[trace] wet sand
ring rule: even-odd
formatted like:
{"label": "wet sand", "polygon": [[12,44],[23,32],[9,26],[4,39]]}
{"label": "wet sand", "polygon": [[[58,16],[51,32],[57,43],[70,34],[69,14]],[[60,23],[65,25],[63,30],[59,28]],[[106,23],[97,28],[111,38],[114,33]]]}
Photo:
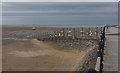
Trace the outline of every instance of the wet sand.
{"label": "wet sand", "polygon": [[[29,40],[24,40],[8,39],[2,39],[2,67],[3,71],[74,71],[80,67],[80,63],[82,62],[84,57],[85,57],[88,52],[94,48],[94,45],[93,47],[89,47],[89,49],[82,51],[74,50],[74,52],[70,52],[59,50],[58,50],[51,45],[45,43],[36,39],[32,39],[26,38],[28,39]],[[11,33],[8,33],[6,32],[21,31],[25,29],[31,30],[30,27],[25,28],[27,27],[22,28],[16,27],[17,28],[13,27],[9,28],[10,27],[7,27],[3,28],[3,38],[10,38],[8,37],[17,38],[21,38],[19,35],[11,35]],[[21,37],[24,38],[25,38],[27,37]],[[21,34],[20,34],[20,35],[24,36]]]}
{"label": "wet sand", "polygon": [[3,45],[3,71],[71,71],[77,69],[77,68],[79,65],[80,61],[82,61],[82,58],[88,53],[90,49],[88,50],[87,50],[80,52],[76,51],[72,52],[66,52],[57,50],[52,47],[52,46],[44,44],[44,42],[39,41],[35,39],[31,39],[33,40],[26,41],[22,41],[16,42],[14,40],[14,42],[9,44]]}

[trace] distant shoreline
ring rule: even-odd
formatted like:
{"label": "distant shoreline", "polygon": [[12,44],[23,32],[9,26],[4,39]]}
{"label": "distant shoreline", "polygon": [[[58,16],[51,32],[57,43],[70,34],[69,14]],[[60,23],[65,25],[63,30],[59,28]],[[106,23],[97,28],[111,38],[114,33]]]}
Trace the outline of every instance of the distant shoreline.
{"label": "distant shoreline", "polygon": [[67,27],[65,28],[70,27],[103,27],[105,25],[99,25],[101,26],[95,25],[2,25],[2,27]]}

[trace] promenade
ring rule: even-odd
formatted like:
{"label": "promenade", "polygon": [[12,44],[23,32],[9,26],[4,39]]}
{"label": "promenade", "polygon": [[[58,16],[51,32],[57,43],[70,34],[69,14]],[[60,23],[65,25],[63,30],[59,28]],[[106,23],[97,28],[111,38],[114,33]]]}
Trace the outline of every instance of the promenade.
{"label": "promenade", "polygon": [[[103,71],[118,71],[119,70],[118,67],[118,35],[106,35],[105,47],[104,56],[104,66]],[[112,28],[114,27],[110,28],[109,29],[109,33],[106,34],[113,34],[118,33],[118,28]]]}

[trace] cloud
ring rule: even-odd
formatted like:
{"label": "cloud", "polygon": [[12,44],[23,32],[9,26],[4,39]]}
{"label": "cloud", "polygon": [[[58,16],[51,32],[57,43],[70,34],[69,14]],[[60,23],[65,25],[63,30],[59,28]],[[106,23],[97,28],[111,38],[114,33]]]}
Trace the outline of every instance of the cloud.
{"label": "cloud", "polygon": [[79,2],[42,2],[44,3],[40,2],[4,2],[2,8],[3,6],[3,24],[52,24],[71,24],[69,25],[76,24],[85,24],[89,25],[94,24],[92,25],[109,24],[117,24],[117,17],[118,7],[117,2],[99,2],[101,3],[95,2],[87,2],[83,3]]}
{"label": "cloud", "polygon": [[79,3],[81,2],[77,3],[76,2],[74,3],[57,3],[59,2],[53,3],[44,3],[38,2],[40,3],[35,2],[31,3],[27,2],[28,3],[21,3],[16,2],[12,3],[3,3],[3,15],[26,15],[24,16],[29,15],[38,15],[36,14],[41,15],[55,15],[53,14],[58,15],[56,14],[63,15],[61,14],[66,15],[71,15],[69,14],[73,15],[90,14],[116,14],[118,12],[117,9],[117,3]]}
{"label": "cloud", "polygon": [[104,12],[108,11],[106,12],[116,11],[117,7],[117,3],[88,3],[90,2],[86,3],[77,2],[71,3],[66,3],[62,2],[62,3],[57,2],[53,3],[54,2],[50,3],[51,2],[46,3],[42,2],[44,3],[38,2],[31,2],[33,3],[26,2],[28,3],[24,2],[26,3],[20,2],[21,3],[15,2],[11,2],[13,3],[3,3],[2,7],[4,12],[8,12],[6,13],[11,12],[9,13],[13,12],[17,12],[21,13],[25,12],[26,14],[26,12],[30,13],[34,12],[32,13],[36,12],[34,13],[39,12],[37,13],[42,12],[75,12],[73,11],[77,12],[75,11],[80,12],[90,11],[93,12],[91,11],[97,12],[95,11],[99,12],[104,11]]}

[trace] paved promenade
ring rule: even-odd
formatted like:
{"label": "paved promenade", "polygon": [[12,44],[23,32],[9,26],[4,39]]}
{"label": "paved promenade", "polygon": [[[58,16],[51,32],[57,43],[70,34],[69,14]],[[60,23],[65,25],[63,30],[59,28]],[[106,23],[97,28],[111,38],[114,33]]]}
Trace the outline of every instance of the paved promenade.
{"label": "paved promenade", "polygon": [[[106,35],[106,41],[105,42],[104,68],[103,69],[104,71],[118,71],[118,35]],[[117,29],[117,28],[112,28],[112,29],[109,29],[110,31],[109,33],[111,34],[113,30]],[[116,32],[117,33],[117,31],[114,31],[114,33]],[[111,30],[112,30],[112,31]]]}

